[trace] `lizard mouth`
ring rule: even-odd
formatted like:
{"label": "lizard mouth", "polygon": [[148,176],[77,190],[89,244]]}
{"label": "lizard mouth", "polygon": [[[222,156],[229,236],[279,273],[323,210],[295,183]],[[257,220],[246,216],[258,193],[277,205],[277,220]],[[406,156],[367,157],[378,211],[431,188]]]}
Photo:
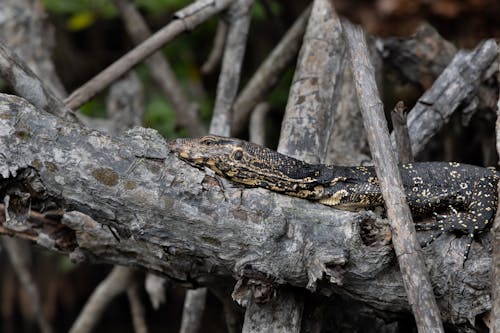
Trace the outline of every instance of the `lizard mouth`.
{"label": "lizard mouth", "polygon": [[192,145],[193,139],[177,138],[179,139],[170,140],[168,143],[168,147],[170,151],[176,154],[179,158],[192,165],[198,167],[202,164],[204,160],[202,156],[201,156],[195,152]]}

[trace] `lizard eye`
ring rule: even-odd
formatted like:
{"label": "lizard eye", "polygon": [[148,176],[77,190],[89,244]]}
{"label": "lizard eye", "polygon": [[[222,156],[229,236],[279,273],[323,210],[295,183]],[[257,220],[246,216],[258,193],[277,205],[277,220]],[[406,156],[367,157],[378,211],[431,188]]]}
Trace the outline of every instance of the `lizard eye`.
{"label": "lizard eye", "polygon": [[205,137],[200,140],[202,144],[209,146],[214,145],[216,142],[214,138],[209,137]]}
{"label": "lizard eye", "polygon": [[241,150],[236,150],[233,154],[233,158],[236,160],[241,160],[243,158],[243,154]]}

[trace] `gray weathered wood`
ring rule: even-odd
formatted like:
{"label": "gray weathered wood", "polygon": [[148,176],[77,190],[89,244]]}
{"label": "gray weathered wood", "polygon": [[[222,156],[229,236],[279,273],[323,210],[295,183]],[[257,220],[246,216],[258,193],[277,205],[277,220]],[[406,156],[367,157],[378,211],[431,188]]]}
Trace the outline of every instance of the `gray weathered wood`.
{"label": "gray weathered wood", "polygon": [[[491,312],[491,324],[490,328],[492,333],[500,333],[500,208],[497,207],[497,210],[492,229],[493,239],[493,255],[492,253],[493,260],[492,288],[493,308]],[[496,145],[497,151],[500,155],[500,93],[497,105],[496,135]],[[500,80],[500,45],[498,51],[499,74],[497,72],[497,76]],[[500,195],[500,183],[497,189]]]}
{"label": "gray weathered wood", "polygon": [[397,163],[391,148],[391,143],[382,103],[378,94],[373,67],[368,56],[368,49],[362,29],[344,21],[344,34],[348,47],[356,90],[370,147],[386,208],[392,231],[392,239],[408,297],[416,322],[419,332],[444,332],[439,311],[417,239],[410,209],[407,203]]}
{"label": "gray weathered wood", "polygon": [[[169,153],[165,141],[153,130],[139,129],[111,138],[99,132],[72,125],[33,107],[22,98],[0,94],[0,186],[0,195],[5,195],[13,187],[24,183],[32,189],[32,210],[38,210],[41,206],[65,209],[64,224],[24,221],[25,232],[9,230],[0,222],[0,232],[28,238],[49,249],[69,252],[74,260],[88,260],[143,267],[185,284],[209,285],[226,284],[229,277],[264,276],[276,286],[291,285],[328,295],[333,291],[354,298],[380,310],[388,310],[392,313],[407,313],[409,307],[398,268],[394,264],[395,257],[391,246],[366,241],[362,236],[366,227],[374,225],[375,217],[373,212],[356,213],[340,211],[301,199],[281,195],[262,189],[246,189],[204,171],[190,167]],[[469,319],[490,309],[491,261],[487,247],[474,243],[467,264],[461,268],[463,249],[467,240],[446,234],[425,249],[426,260],[444,320],[451,325],[467,325]],[[348,265],[340,266],[348,258]],[[481,242],[488,246],[487,238]]]}
{"label": "gray weathered wood", "polygon": [[315,0],[302,45],[287,103],[285,114],[282,124],[278,151],[284,152],[288,155],[296,157],[308,162],[316,163],[324,161],[332,129],[333,119],[331,112],[333,100],[333,95],[342,62],[345,52],[345,48],[342,42],[342,27],[339,19],[329,1]]}
{"label": "gray weathered wood", "polygon": [[240,81],[240,77],[246,46],[251,17],[251,10],[254,0],[236,0],[229,8],[227,12],[228,26],[227,38],[222,62],[221,71],[218,82],[215,103],[209,131],[211,133],[216,133],[219,135],[230,136],[231,132],[232,118],[232,109]]}
{"label": "gray weathered wood", "polygon": [[495,61],[497,53],[497,46],[495,40],[487,40],[479,45],[476,49],[470,52],[461,51],[456,54],[452,61],[437,79],[429,90],[427,90],[408,114],[408,120],[409,134],[412,144],[413,155],[417,155],[425,146],[430,139],[446,124],[453,113],[458,110],[469,109],[472,113],[477,103],[477,90],[481,82],[481,79],[487,70]]}

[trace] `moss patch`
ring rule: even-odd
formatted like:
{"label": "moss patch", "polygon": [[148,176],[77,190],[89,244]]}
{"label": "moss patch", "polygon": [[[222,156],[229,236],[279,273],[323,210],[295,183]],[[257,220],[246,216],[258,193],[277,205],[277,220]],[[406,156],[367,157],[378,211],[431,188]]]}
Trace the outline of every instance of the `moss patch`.
{"label": "moss patch", "polygon": [[98,168],[93,171],[92,174],[95,179],[101,183],[106,185],[109,186],[114,186],[118,184],[119,177],[118,174],[111,169],[109,168]]}

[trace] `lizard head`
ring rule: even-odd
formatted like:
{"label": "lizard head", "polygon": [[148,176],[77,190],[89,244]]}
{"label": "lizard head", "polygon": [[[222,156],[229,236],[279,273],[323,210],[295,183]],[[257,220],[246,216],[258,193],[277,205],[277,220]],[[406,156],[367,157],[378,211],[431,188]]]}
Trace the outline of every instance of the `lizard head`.
{"label": "lizard head", "polygon": [[208,167],[218,174],[237,182],[252,186],[259,186],[267,188],[275,187],[274,190],[286,186],[282,184],[300,184],[304,185],[309,182],[314,182],[311,176],[311,171],[315,172],[310,165],[267,148],[240,139],[210,135],[199,138],[189,139],[184,138],[172,140],[169,144],[169,148],[181,159],[198,168]]}
{"label": "lizard head", "polygon": [[243,141],[241,140],[211,135],[198,138],[181,138],[170,141],[169,146],[170,150],[177,154],[179,158],[192,165],[199,168],[207,167],[213,170],[219,174],[223,175],[231,169],[240,167],[243,159],[243,148],[242,150]]}

